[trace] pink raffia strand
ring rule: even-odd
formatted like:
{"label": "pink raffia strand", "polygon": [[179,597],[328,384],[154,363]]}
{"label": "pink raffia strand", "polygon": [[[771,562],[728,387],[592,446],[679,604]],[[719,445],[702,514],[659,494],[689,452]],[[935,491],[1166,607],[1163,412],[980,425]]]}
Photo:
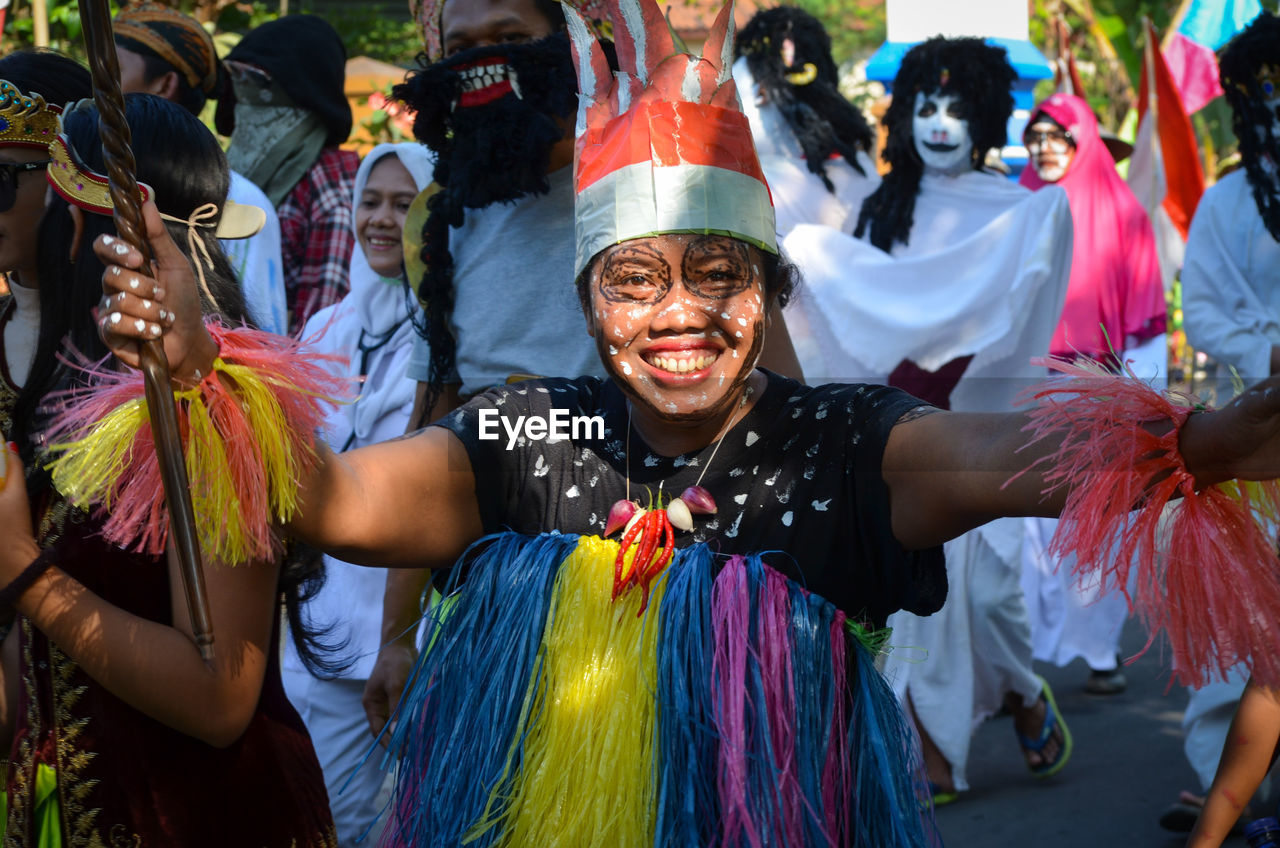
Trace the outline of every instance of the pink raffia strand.
{"label": "pink raffia strand", "polygon": [[750,605],[748,581],[743,556],[733,556],[725,565],[713,586],[711,604],[713,630],[715,637],[712,672],[714,699],[713,708],[715,725],[720,735],[717,775],[717,788],[722,810],[721,835],[723,845],[736,845],[745,842],[753,846],[762,844],[762,836],[756,830],[746,805],[748,779],[746,713],[749,707],[746,702],[748,646],[743,634],[749,633]]}
{"label": "pink raffia strand", "polygon": [[846,802],[852,795],[853,781],[848,750],[848,730],[849,696],[846,667],[848,644],[845,628],[846,615],[837,608],[829,634],[833,666],[832,688],[834,700],[830,732],[831,743],[828,748],[823,770],[823,802],[827,832],[839,845],[841,839],[851,832],[849,817],[850,804]]}
{"label": "pink raffia strand", "polygon": [[[1104,374],[1100,366],[1041,359],[1034,362],[1073,377],[1053,382],[1030,393],[1039,404],[1029,413],[1031,442],[1062,440],[1057,450],[1032,465],[1043,469],[1046,495],[1066,486],[1068,493],[1060,524],[1048,550],[1057,557],[1075,554],[1074,576],[1098,574],[1104,588],[1121,590],[1149,630],[1144,652],[1164,633],[1170,642],[1174,679],[1183,685],[1200,686],[1244,662],[1260,684],[1275,687],[1280,680],[1280,565],[1275,546],[1276,518],[1280,513],[1280,485],[1275,481],[1241,484],[1234,482],[1197,491],[1178,449],[1179,432],[1193,410],[1194,399],[1163,394],[1132,375]],[[1161,436],[1149,431],[1144,424],[1170,420],[1175,426]],[[1131,569],[1137,569],[1134,594],[1127,594]],[[1166,550],[1159,550],[1159,535],[1167,537]],[[1174,497],[1167,517],[1161,522],[1165,507]]]}
{"label": "pink raffia strand", "polygon": [[[286,419],[285,444],[273,446],[272,455],[286,458],[295,471],[294,482],[317,464],[316,442],[326,416],[325,405],[353,395],[351,382],[329,372],[336,358],[307,352],[304,342],[244,327],[229,328],[210,318],[205,325],[220,348],[219,358],[228,365],[254,368]],[[271,513],[267,462],[245,415],[233,380],[216,370],[199,383],[200,396],[221,442],[214,450],[220,452],[224,469],[188,462],[188,474],[198,517],[203,502],[228,471],[252,560],[271,559],[282,549],[274,525],[285,517]],[[126,549],[157,556],[164,552],[168,533],[168,518],[149,421],[141,424],[122,468],[102,504],[95,504],[95,513],[104,517],[103,536],[109,542]],[[108,359],[82,366],[86,385],[62,393],[51,402],[55,416],[43,442],[48,446],[83,440],[109,413],[125,404],[143,402],[144,386],[140,371],[113,369]],[[206,515],[199,529],[202,547],[214,551],[222,529]],[[177,406],[184,448],[188,447],[191,406],[181,401]]]}
{"label": "pink raffia strand", "polygon": [[764,575],[765,585],[759,601],[757,624],[757,643],[760,647],[760,665],[777,779],[777,795],[782,812],[775,824],[783,830],[774,834],[773,844],[800,845],[805,843],[804,818],[817,812],[808,808],[797,776],[794,680],[791,659],[792,652],[790,603],[786,576],[768,567]]}

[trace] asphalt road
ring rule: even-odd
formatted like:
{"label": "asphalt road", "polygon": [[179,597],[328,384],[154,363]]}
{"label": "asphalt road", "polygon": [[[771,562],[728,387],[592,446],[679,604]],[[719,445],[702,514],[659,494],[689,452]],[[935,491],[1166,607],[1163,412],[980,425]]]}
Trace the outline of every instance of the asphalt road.
{"label": "asphalt road", "polygon": [[[1186,840],[1161,829],[1156,819],[1176,799],[1180,788],[1199,792],[1198,781],[1182,753],[1181,719],[1187,700],[1186,690],[1176,687],[1165,693],[1170,674],[1156,648],[1124,670],[1129,684],[1126,693],[1105,697],[1086,695],[1081,688],[1088,670],[1080,660],[1064,669],[1037,663],[1037,671],[1049,681],[1075,738],[1075,752],[1064,770],[1050,779],[1034,780],[1026,770],[1015,740],[1011,718],[995,717],[980,728],[972,746],[969,769],[970,792],[938,811],[939,826],[946,848],[1061,848],[1087,846],[1138,848],[1179,848]],[[1138,627],[1131,621],[1122,644],[1127,657],[1141,648],[1143,637]],[[1225,846],[1244,848],[1243,838],[1232,838]]]}

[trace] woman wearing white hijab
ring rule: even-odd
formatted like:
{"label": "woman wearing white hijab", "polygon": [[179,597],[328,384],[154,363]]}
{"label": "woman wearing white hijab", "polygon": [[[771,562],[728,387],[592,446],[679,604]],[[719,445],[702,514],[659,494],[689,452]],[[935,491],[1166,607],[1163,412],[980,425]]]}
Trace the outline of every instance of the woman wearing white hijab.
{"label": "woman wearing white hijab", "polygon": [[[304,338],[320,337],[313,346],[316,352],[337,357],[332,367],[350,378],[363,378],[360,395],[354,403],[334,406],[327,420],[325,440],[337,452],[403,435],[413,405],[415,384],[404,377],[415,332],[403,283],[402,231],[407,210],[417,194],[431,183],[433,164],[429,150],[416,143],[378,145],[366,156],[357,173],[352,207],[356,244],[350,264],[350,292],[338,303],[319,311],[307,322]],[[377,798],[384,776],[374,763],[359,769],[372,744],[360,698],[382,640],[380,626],[385,575],[380,570],[358,567],[325,555],[325,584],[303,610],[316,628],[330,627],[327,641],[341,649],[353,663],[334,680],[313,678],[292,649],[285,655],[284,670],[286,690],[317,745],[341,846],[351,845],[377,817],[382,805]]]}

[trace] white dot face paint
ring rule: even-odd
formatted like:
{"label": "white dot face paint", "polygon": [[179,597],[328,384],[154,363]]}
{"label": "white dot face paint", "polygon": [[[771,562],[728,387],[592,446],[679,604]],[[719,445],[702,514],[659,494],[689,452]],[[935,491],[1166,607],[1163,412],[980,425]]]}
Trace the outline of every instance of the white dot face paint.
{"label": "white dot face paint", "polygon": [[1031,125],[1024,134],[1024,143],[1037,174],[1044,182],[1055,183],[1064,177],[1074,157],[1076,148],[1068,132],[1055,122],[1043,116]]}
{"label": "white dot face paint", "polygon": [[596,317],[595,338],[606,369],[628,391],[639,413],[642,407],[661,420],[689,421],[717,416],[739,397],[763,346],[765,296],[757,249],[729,237],[676,234],[631,240],[601,252],[591,268],[591,313]]}
{"label": "white dot face paint", "polygon": [[957,96],[916,92],[912,128],[914,145],[927,170],[953,176],[972,168],[973,143],[964,105]]}

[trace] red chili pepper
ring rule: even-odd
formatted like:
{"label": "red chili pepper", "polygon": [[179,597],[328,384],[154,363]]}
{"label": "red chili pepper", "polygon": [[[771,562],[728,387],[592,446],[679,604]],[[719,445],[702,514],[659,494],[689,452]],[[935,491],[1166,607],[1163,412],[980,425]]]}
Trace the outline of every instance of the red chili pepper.
{"label": "red chili pepper", "polygon": [[662,554],[653,562],[648,564],[649,566],[639,578],[647,586],[653,579],[657,577],[671,560],[674,548],[674,530],[666,512],[662,511],[658,532],[663,538]]}
{"label": "red chili pepper", "polygon": [[665,549],[663,555],[654,571],[655,575],[660,574],[673,560],[675,547],[674,544],[674,529],[668,517],[664,511],[664,529],[665,533],[664,544]]}
{"label": "red chili pepper", "polygon": [[627,581],[628,585],[638,583],[643,580],[657,545],[658,538],[661,533],[661,521],[665,514],[665,510],[652,510],[643,517],[642,521],[646,525],[638,545],[638,550],[632,564],[633,566]]}
{"label": "red chili pepper", "polygon": [[[632,544],[635,538],[648,518],[648,513],[636,521],[625,535],[620,544],[620,548],[615,563],[615,569],[614,582],[611,601],[615,601],[624,587],[622,579],[622,573],[625,563],[625,553]],[[633,572],[635,562],[633,558]]]}
{"label": "red chili pepper", "polygon": [[652,583],[672,561],[674,556],[674,529],[665,511],[663,511],[660,531],[664,537],[663,552],[639,579],[643,592],[642,601],[637,616],[641,616],[646,610]]}

